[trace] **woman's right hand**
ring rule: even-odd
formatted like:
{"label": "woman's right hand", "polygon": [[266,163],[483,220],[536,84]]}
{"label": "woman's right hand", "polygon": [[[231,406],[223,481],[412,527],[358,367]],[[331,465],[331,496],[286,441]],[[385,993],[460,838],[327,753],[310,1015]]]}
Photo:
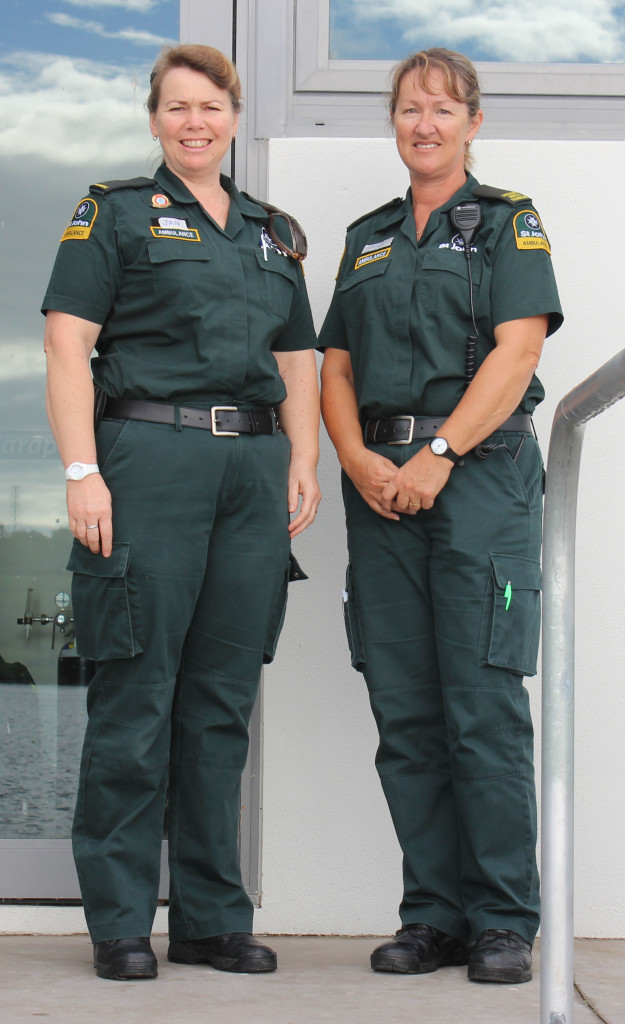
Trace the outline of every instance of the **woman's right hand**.
{"label": "woman's right hand", "polygon": [[93,473],[78,481],[67,481],[67,502],[69,527],[74,536],[94,553],[101,553],[105,557],[109,557],[112,551],[112,506],[110,493],[100,473]]}
{"label": "woman's right hand", "polygon": [[363,446],[356,457],[352,456],[348,463],[344,464],[345,471],[367,504],[378,514],[388,519],[399,520],[399,515],[393,506],[389,509],[384,507],[381,500],[382,492],[389,482],[393,480],[397,473],[397,467],[388,459],[371,451]]}
{"label": "woman's right hand", "polygon": [[[321,394],[324,422],[337,451],[341,465],[363,498],[374,511],[385,518],[399,521],[399,511],[393,502],[384,505],[381,500],[382,491],[394,478],[398,471],[393,462],[383,456],[369,450],[364,444],[355,392],[354,376],[349,352],[341,349],[327,348],[321,370],[322,390]],[[407,509],[408,514],[412,514],[412,509]]]}

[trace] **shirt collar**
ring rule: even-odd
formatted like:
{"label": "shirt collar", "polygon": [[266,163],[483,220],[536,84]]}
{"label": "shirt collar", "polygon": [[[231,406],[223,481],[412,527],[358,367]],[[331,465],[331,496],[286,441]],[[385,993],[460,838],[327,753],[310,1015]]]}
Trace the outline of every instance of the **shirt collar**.
{"label": "shirt collar", "polygon": [[[427,230],[421,238],[421,242],[435,231],[440,223],[441,214],[445,213],[463,201],[474,201],[473,190],[478,184],[477,180],[467,171],[467,180],[446,202],[432,212],[429,217]],[[402,226],[403,233],[407,235],[416,246],[416,232],[413,213],[411,188],[409,187],[403,204],[399,208],[404,218]]]}
{"label": "shirt collar", "polygon": [[[221,185],[230,196],[231,202],[226,228],[229,235],[236,235],[244,225],[244,218],[253,218],[263,221],[267,219],[267,213],[263,208],[238,190],[231,178],[223,174],[219,176]],[[159,167],[154,176],[157,182],[172,198],[175,202],[183,204],[198,203],[196,199],[179,177],[175,174],[163,163]]]}
{"label": "shirt collar", "polygon": [[[163,163],[159,167],[154,176],[158,184],[169,193],[176,202],[183,203],[196,203],[196,199],[179,177],[175,174]],[[225,175],[220,174],[220,184],[229,195],[231,200],[238,208],[242,215],[256,218],[260,220],[266,220],[267,214],[263,208],[249,197],[239,191],[232,179]]]}

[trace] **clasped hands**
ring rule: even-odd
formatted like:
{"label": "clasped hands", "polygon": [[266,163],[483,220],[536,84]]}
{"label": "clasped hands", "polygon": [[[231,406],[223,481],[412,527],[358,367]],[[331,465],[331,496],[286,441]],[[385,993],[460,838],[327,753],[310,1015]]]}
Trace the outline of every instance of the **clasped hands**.
{"label": "clasped hands", "polygon": [[436,498],[447,482],[453,466],[450,460],[434,455],[427,444],[400,468],[390,460],[364,447],[357,460],[345,470],[363,498],[376,513],[388,519],[399,520],[401,514],[415,515],[421,510],[431,509]]}

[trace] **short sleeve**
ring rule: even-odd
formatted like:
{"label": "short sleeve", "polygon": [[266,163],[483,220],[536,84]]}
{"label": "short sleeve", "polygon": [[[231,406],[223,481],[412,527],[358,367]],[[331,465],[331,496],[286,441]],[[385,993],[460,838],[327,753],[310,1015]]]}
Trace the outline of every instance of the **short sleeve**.
{"label": "short sleeve", "polygon": [[293,297],[288,320],[284,328],[272,345],[272,351],[296,351],[314,348],[317,341],[303,271],[301,266],[298,262],[296,267],[297,277],[297,287],[293,289]]}
{"label": "short sleeve", "polygon": [[545,314],[549,316],[548,335],[552,334],[561,326],[563,319],[551,258],[549,241],[539,216],[530,205],[520,209],[506,210],[506,216],[492,249],[491,307],[493,327],[507,321]]}
{"label": "short sleeve", "polygon": [[334,293],[319,335],[318,349],[323,352],[327,348],[335,348],[345,350],[349,350],[349,344],[342,313],[339,286],[342,279],[342,273],[346,265],[347,245],[341,259],[337,273]]}
{"label": "short sleeve", "polygon": [[107,198],[89,195],[79,203],[62,237],[50,280],[41,308],[42,312],[54,310],[71,314],[98,324],[103,324],[112,308],[122,277],[122,266],[118,246],[118,235],[114,210]]}

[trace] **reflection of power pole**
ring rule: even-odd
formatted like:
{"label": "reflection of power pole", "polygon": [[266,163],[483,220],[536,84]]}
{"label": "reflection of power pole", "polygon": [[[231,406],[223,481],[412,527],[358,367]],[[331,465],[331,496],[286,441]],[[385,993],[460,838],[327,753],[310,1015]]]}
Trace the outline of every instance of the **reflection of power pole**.
{"label": "reflection of power pole", "polygon": [[13,531],[16,530],[18,521],[20,517],[20,496],[21,488],[18,484],[11,487],[11,522]]}

